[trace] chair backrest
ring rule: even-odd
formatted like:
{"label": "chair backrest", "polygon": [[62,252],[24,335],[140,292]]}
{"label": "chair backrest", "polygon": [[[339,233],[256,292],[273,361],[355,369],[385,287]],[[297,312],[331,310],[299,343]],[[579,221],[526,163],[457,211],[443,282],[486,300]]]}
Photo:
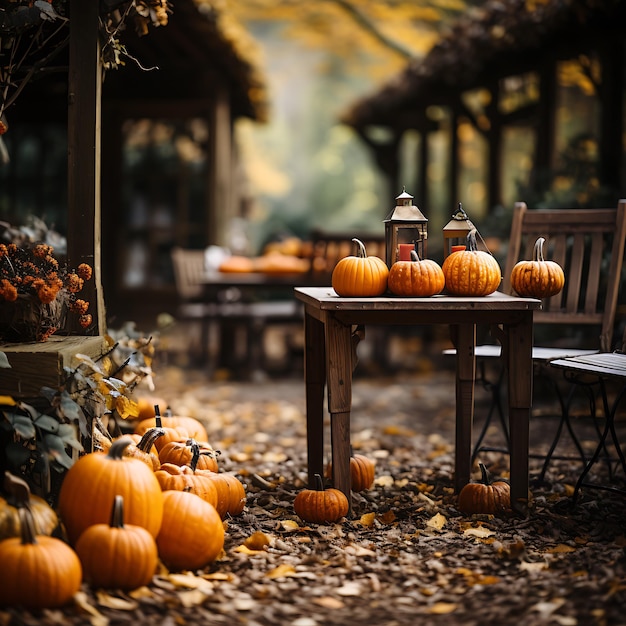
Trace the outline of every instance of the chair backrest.
{"label": "chair backrest", "polygon": [[174,247],[171,252],[176,289],[181,300],[192,300],[199,297],[202,292],[202,286],[201,282],[205,273],[205,254],[204,250],[190,249],[186,249],[179,247]]}
{"label": "chair backrest", "polygon": [[512,293],[510,278],[513,267],[519,260],[531,260],[535,242],[540,237],[545,237],[544,258],[558,263],[563,268],[565,275],[565,286],[561,293],[544,300],[542,309],[534,314],[535,324],[590,325],[600,327],[599,350],[611,351],[626,237],[626,200],[620,200],[617,208],[601,209],[529,209],[525,203],[519,202],[515,204],[502,288],[505,293]]}

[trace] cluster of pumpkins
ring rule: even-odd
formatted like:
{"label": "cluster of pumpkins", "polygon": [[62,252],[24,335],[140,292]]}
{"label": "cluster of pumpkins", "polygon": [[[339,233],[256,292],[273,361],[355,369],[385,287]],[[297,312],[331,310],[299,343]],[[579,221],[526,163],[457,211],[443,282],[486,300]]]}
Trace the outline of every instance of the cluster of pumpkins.
{"label": "cluster of pumpkins", "polygon": [[[218,470],[218,452],[210,447],[203,424],[193,418],[169,416],[139,421],[133,435],[125,435],[108,442],[106,449],[85,454],[68,470],[61,485],[58,502],[58,513],[41,498],[31,494],[26,481],[6,473],[5,490],[9,495],[0,505],[0,606],[15,605],[37,608],[62,606],[70,600],[84,581],[96,588],[131,590],[150,583],[160,561],[171,570],[198,569],[216,560],[223,550],[225,537],[224,518],[242,513],[246,499],[245,487],[234,474]],[[65,539],[57,538],[59,528],[64,529]]]}
{"label": "cluster of pumpkins", "polygon": [[[482,297],[497,291],[503,277],[498,262],[490,253],[477,249],[475,230],[468,235],[468,244],[465,250],[456,251],[446,257],[442,265],[431,259],[420,259],[415,251],[411,251],[411,260],[397,261],[389,268],[381,258],[373,256],[368,257],[363,243],[357,239],[353,239],[358,248],[357,255],[342,258],[333,270],[332,287],[340,297],[379,297],[388,291],[395,295],[405,297],[429,297],[439,294],[445,289],[450,295]],[[544,238],[539,238],[535,244],[533,260],[517,262],[511,274],[511,285],[520,296],[540,298],[550,297],[559,293],[564,285],[564,272],[556,262],[545,260],[543,256]]]}

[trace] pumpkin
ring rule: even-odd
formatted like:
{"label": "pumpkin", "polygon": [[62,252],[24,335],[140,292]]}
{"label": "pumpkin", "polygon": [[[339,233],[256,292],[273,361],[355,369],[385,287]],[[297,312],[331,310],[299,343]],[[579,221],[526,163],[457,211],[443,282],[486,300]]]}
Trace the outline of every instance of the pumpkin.
{"label": "pumpkin", "polygon": [[105,523],[109,520],[111,508],[116,495],[122,495],[124,499],[127,523],[145,527],[153,537],[158,533],[163,515],[163,505],[160,486],[153,471],[142,461],[124,456],[124,450],[131,442],[130,438],[124,437],[115,440],[107,453],[95,452],[84,455],[67,471],[60,488],[58,507],[70,543],[74,544],[82,532],[88,527],[97,523]]}
{"label": "pumpkin", "polygon": [[216,486],[208,475],[213,473],[200,471],[196,472],[194,468],[187,465],[180,466],[170,463],[165,463],[161,465],[161,468],[154,473],[163,491],[174,490],[189,492],[197,495],[217,508],[218,502],[218,492]]}
{"label": "pumpkin", "polygon": [[[200,442],[208,442],[208,435],[202,423],[194,418],[186,416],[159,416],[161,421],[161,426],[165,428],[172,428],[177,430],[181,427],[187,433],[180,437],[192,438]],[[139,422],[135,427],[134,431],[138,434],[143,435],[145,431],[156,426],[156,418],[150,418]]]}
{"label": "pumpkin", "polygon": [[[147,430],[142,436],[136,435],[129,435],[133,441],[124,451],[124,456],[137,459],[142,461],[151,469],[155,471],[159,468],[161,463],[159,458],[157,449],[153,446],[157,440],[165,434],[164,430],[155,427]],[[134,437],[138,437],[140,439],[136,443]]]}
{"label": "pumpkin", "polygon": [[231,255],[221,262],[218,268],[219,272],[230,273],[247,273],[254,272],[256,268],[253,259],[240,255]]}
{"label": "pumpkin", "polygon": [[355,238],[351,240],[357,244],[357,256],[348,256],[341,259],[333,270],[331,278],[332,287],[340,297],[373,297],[382,295],[387,289],[389,270],[383,260],[377,257],[368,257],[363,243]]}
{"label": "pumpkin", "polygon": [[207,444],[200,444],[193,439],[188,439],[184,441],[174,441],[167,444],[160,452],[159,456],[161,463],[172,463],[178,465],[190,465],[196,455],[195,466],[198,469],[206,470],[218,472],[218,465],[216,457],[219,453],[214,450]]}
{"label": "pumpkin", "polygon": [[163,491],[164,516],[162,525],[156,540],[160,558],[170,570],[192,570],[201,568],[217,559],[223,550],[225,533],[222,521],[215,507],[195,494],[182,491]]}
{"label": "pumpkin", "polygon": [[246,500],[246,494],[244,486],[238,478],[233,473],[223,472],[218,473],[207,471],[197,472],[209,479],[215,487],[217,495],[217,500],[216,509],[223,520],[227,515],[234,516],[241,514],[245,506]]}
{"label": "pumpkin", "polygon": [[458,509],[465,514],[496,514],[501,513],[510,509],[510,485],[505,479],[499,478],[493,478],[486,468],[484,464],[479,463],[481,474],[481,478],[479,482],[471,482],[464,486],[460,492],[458,498]]}
{"label": "pumpkin", "polygon": [[563,270],[559,264],[553,261],[544,260],[543,247],[545,241],[544,237],[539,237],[534,246],[532,261],[522,260],[515,265],[511,273],[511,287],[521,296],[541,299],[556,295],[564,288],[565,278]]}
{"label": "pumpkin", "polygon": [[56,513],[44,499],[31,493],[28,483],[21,478],[5,471],[4,484],[3,482],[6,498],[0,497],[0,539],[20,536],[20,522],[19,509],[28,508],[32,514],[37,535],[51,535],[58,525],[58,518]]}
{"label": "pumpkin", "polygon": [[167,401],[163,397],[148,395],[144,395],[137,397],[136,401],[138,410],[138,415],[137,417],[138,421],[142,421],[146,419],[155,419],[155,408],[157,407],[161,414],[165,413],[167,411],[168,405]]}
{"label": "pumpkin", "polygon": [[325,488],[321,476],[317,473],[315,476],[316,486],[312,489],[303,489],[296,496],[293,504],[295,513],[304,521],[318,523],[325,523],[336,522],[348,514],[349,508],[349,502],[345,494],[340,490],[333,488]]}
{"label": "pumpkin", "polygon": [[[375,475],[375,463],[369,458],[364,455],[360,454],[351,453],[350,462],[351,490],[357,492],[368,490],[372,486]],[[332,475],[332,463],[328,463],[326,474],[330,478]]]}
{"label": "pumpkin", "polygon": [[66,605],[80,589],[82,577],[81,561],[71,547],[61,540],[54,537],[36,534],[33,516],[28,508],[23,507],[18,510],[20,521],[20,537],[7,538],[0,542],[0,606],[23,606],[29,608],[52,608]]}
{"label": "pumpkin", "polygon": [[110,522],[106,524],[101,523],[92,525],[83,532],[76,543],[75,550],[81,562],[84,579],[94,587],[129,591],[150,583],[158,565],[158,552],[154,537],[143,527],[124,523],[124,498],[118,494],[114,500]]}
{"label": "pumpkin", "polygon": [[474,229],[467,235],[467,250],[451,253],[444,261],[442,268],[444,274],[446,290],[452,295],[465,296],[486,296],[496,291],[501,283],[501,271],[497,260],[487,252],[477,249],[476,240],[476,230]]}
{"label": "pumpkin", "polygon": [[389,272],[388,283],[389,291],[395,295],[410,297],[427,297],[438,294],[445,288],[445,278],[441,267],[435,260],[425,259],[420,260],[416,252],[411,249],[411,261],[398,261],[393,264]]}

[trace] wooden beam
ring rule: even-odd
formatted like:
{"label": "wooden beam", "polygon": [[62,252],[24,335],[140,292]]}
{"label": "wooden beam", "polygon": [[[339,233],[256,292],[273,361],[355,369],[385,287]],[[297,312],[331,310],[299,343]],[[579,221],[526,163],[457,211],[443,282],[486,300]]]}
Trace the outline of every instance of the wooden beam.
{"label": "wooden beam", "polygon": [[86,283],[81,296],[90,303],[89,311],[93,318],[93,325],[86,332],[78,327],[72,329],[78,334],[89,334],[102,335],[105,329],[105,309],[101,285],[100,174],[101,91],[102,79],[99,38],[99,3],[80,0],[70,0],[70,36],[68,90],[68,261],[70,268],[84,262],[90,264],[94,270],[92,280]]}

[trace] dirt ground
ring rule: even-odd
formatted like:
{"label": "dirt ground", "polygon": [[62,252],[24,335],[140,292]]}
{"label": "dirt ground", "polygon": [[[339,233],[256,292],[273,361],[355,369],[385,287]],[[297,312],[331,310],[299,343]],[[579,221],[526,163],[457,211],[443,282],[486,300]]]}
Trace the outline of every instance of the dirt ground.
{"label": "dirt ground", "polygon": [[[353,389],[352,440],[355,451],[376,460],[376,481],[370,490],[352,495],[353,516],[333,525],[304,524],[293,512],[293,500],[306,483],[304,387],[300,372],[287,377],[241,382],[210,380],[202,370],[172,366],[171,360],[156,367],[155,391],[169,402],[175,413],[195,416],[206,425],[212,446],[221,451],[220,469],[235,472],[247,488],[247,504],[242,515],[227,520],[225,550],[218,560],[199,571],[169,572],[162,566],[150,585],[130,593],[83,588],[73,604],[61,610],[32,613],[15,609],[0,611],[0,624],[163,624],[169,626],[191,624],[266,626],[306,626],[367,624],[391,626],[545,624],[576,626],[626,624],[626,498],[606,490],[586,489],[576,507],[571,507],[571,492],[581,467],[580,461],[554,461],[543,484],[533,484],[529,516],[461,515],[452,487],[454,455],[454,381],[450,369],[425,367],[402,374],[356,377]],[[492,451],[479,456],[496,476],[507,476],[507,456]],[[533,427],[533,448],[545,447],[555,423],[548,419]],[[488,392],[478,388],[476,418],[478,428],[487,410]],[[488,435],[489,443],[501,443],[501,432],[496,423]],[[593,477],[607,482],[601,464]],[[541,465],[534,459],[531,479]],[[559,452],[572,453],[565,442]]]}

